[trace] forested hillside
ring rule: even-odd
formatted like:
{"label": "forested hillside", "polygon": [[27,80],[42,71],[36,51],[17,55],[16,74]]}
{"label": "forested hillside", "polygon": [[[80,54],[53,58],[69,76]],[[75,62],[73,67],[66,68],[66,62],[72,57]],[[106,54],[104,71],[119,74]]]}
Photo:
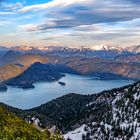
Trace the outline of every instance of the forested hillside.
{"label": "forested hillside", "polygon": [[64,136],[66,137],[64,138],[71,138],[72,140],[76,140],[77,136],[79,140],[95,140],[93,139],[101,140],[99,139],[106,140],[115,140],[119,139],[124,140],[139,140],[140,138],[140,83],[135,84],[135,85],[123,88],[122,90],[114,91],[114,93],[111,93],[107,92],[102,96],[98,96],[94,102],[90,102],[87,106],[88,108],[92,106],[92,112],[89,116],[88,118],[88,122],[85,123],[80,127],[74,131],[70,132]]}
{"label": "forested hillside", "polygon": [[1,106],[0,107],[0,139],[3,140],[47,140],[55,140],[53,139],[60,140],[64,140],[58,135],[51,135],[49,131],[47,129],[40,131],[32,124],[27,123],[26,121],[16,116],[8,111],[7,110],[5,107]]}

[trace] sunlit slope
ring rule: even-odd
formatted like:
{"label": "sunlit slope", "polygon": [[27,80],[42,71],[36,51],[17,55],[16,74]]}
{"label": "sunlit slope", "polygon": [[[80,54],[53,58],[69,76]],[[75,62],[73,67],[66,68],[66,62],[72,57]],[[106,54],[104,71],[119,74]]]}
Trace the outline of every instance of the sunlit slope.
{"label": "sunlit slope", "polygon": [[1,63],[5,64],[4,65],[0,67],[0,79],[5,80],[15,77],[18,75],[20,75],[24,71],[32,64],[36,62],[45,63],[46,63],[48,62],[48,58],[44,56],[36,55],[32,55],[28,54],[27,56],[27,54],[25,55],[18,56],[11,58],[12,57],[8,58],[8,57],[1,60]]}
{"label": "sunlit slope", "polygon": [[17,64],[30,65],[36,62],[45,63],[49,60],[48,59],[46,56],[35,54],[25,54],[23,55],[8,55],[4,56],[0,59],[0,63],[1,65],[12,64]]}

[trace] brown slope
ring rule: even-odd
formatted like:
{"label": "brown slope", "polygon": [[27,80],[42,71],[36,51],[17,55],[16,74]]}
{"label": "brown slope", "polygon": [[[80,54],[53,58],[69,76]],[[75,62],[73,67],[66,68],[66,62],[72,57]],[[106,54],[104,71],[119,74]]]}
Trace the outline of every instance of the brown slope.
{"label": "brown slope", "polygon": [[[63,64],[81,73],[81,74],[85,74],[100,73],[109,73],[118,75],[129,78],[136,79],[140,79],[140,64],[130,63],[124,61],[122,63],[120,59],[119,62],[117,62],[113,60],[106,60],[98,58],[87,58],[75,57],[71,58],[71,57],[64,58],[60,57],[55,57],[57,58],[53,58],[54,64],[55,62],[58,63]],[[134,60],[131,59],[133,62],[135,59]]]}
{"label": "brown slope", "polygon": [[74,66],[69,64],[69,66],[80,72],[84,74],[89,74],[98,72],[103,73],[110,73],[123,76],[124,77],[135,79],[140,79],[140,65],[133,64],[119,63],[96,63],[92,64],[94,63],[91,64],[87,63],[89,64],[84,64],[76,65]]}
{"label": "brown slope", "polygon": [[1,61],[1,65],[13,64],[17,64],[30,65],[36,62],[45,63],[48,61],[48,58],[45,56],[34,54],[23,54],[25,55],[10,56],[7,55],[6,57],[2,57],[0,60]]}
{"label": "brown slope", "polygon": [[[25,54],[27,55],[23,55],[15,57],[7,62],[10,64],[5,65],[0,67],[0,79],[5,80],[15,77],[19,75],[25,71],[30,65],[36,62],[45,63],[49,62],[48,61],[48,58],[44,56],[37,55],[33,55],[32,53],[32,55],[28,54],[29,55]],[[6,62],[8,60],[7,58]]]}
{"label": "brown slope", "polygon": [[49,62],[48,61],[48,58],[45,56],[38,55],[34,54],[25,54],[27,55],[23,55],[15,58],[11,63],[17,64],[30,65],[36,62],[45,63]]}
{"label": "brown slope", "polygon": [[6,80],[14,77],[22,73],[27,67],[21,67],[17,65],[11,64],[1,67],[0,68],[0,80]]}
{"label": "brown slope", "polygon": [[115,58],[115,61],[120,62],[126,62],[124,63],[128,62],[127,63],[133,62],[140,63],[140,52],[139,54],[135,54],[126,56],[119,56]]}

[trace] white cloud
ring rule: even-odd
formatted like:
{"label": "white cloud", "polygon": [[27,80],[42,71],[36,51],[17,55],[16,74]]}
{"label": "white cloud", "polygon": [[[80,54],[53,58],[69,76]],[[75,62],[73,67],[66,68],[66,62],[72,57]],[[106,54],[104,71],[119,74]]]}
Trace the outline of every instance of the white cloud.
{"label": "white cloud", "polygon": [[6,7],[9,8],[11,10],[15,10],[19,9],[23,7],[22,3],[18,2],[17,3],[9,5]]}
{"label": "white cloud", "polygon": [[0,15],[10,15],[17,14],[15,12],[0,12]]}
{"label": "white cloud", "polygon": [[1,7],[0,6],[1,10],[8,11],[6,10],[11,11],[15,11],[16,13],[16,10],[23,8],[23,4],[21,2],[17,2],[17,3],[12,4],[14,3],[3,3],[0,5]]}
{"label": "white cloud", "polygon": [[0,21],[0,26],[3,26],[8,25],[12,23],[11,21]]}
{"label": "white cloud", "polygon": [[[39,13],[43,13],[41,14],[45,16],[44,17],[43,21],[38,22],[38,25],[35,26],[38,27],[33,29],[38,30],[44,30],[60,28],[60,29],[78,27],[76,26],[85,25],[90,25],[100,23],[111,23],[121,21],[128,21],[134,19],[139,18],[139,16],[140,10],[138,4],[137,6],[126,2],[126,0],[121,1],[121,0],[116,1],[114,0],[99,0],[101,1],[95,0],[53,0],[53,1],[46,3],[27,6],[20,9],[19,12],[28,12],[42,10],[44,10],[36,13],[37,14],[36,16],[40,17]],[[28,30],[31,31],[35,31],[33,30]],[[49,19],[53,17],[53,19]],[[49,24],[47,23],[51,23],[51,25]]]}
{"label": "white cloud", "polygon": [[46,3],[42,4],[38,4],[24,7],[23,8],[19,10],[19,12],[23,12],[24,13],[25,12],[36,11],[40,10],[54,7],[59,6],[63,7],[66,6],[76,3],[75,4],[82,2],[90,1],[92,0],[53,0],[53,1]]}
{"label": "white cloud", "polygon": [[23,25],[20,25],[19,28],[24,31],[31,31],[38,30],[37,25],[33,24],[27,24]]}
{"label": "white cloud", "polygon": [[15,37],[17,35],[15,34],[6,34],[6,36],[11,37]]}

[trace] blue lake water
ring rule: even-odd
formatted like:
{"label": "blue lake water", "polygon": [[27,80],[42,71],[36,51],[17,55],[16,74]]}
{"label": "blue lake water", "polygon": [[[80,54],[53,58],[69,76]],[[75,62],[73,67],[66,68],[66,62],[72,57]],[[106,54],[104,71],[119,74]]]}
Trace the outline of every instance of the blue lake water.
{"label": "blue lake water", "polygon": [[35,107],[47,102],[53,99],[69,93],[70,93],[91,94],[101,92],[101,91],[114,88],[119,87],[133,83],[133,81],[121,80],[96,80],[90,77],[87,77],[75,75],[71,75],[67,74],[67,75],[59,80],[60,81],[67,83],[65,84],[67,85],[63,86],[58,83],[58,81],[50,83],[47,82],[35,83],[35,89],[24,90],[19,88],[12,87],[8,87],[8,91],[3,93],[0,93],[0,101],[9,105],[23,109],[27,109]]}

